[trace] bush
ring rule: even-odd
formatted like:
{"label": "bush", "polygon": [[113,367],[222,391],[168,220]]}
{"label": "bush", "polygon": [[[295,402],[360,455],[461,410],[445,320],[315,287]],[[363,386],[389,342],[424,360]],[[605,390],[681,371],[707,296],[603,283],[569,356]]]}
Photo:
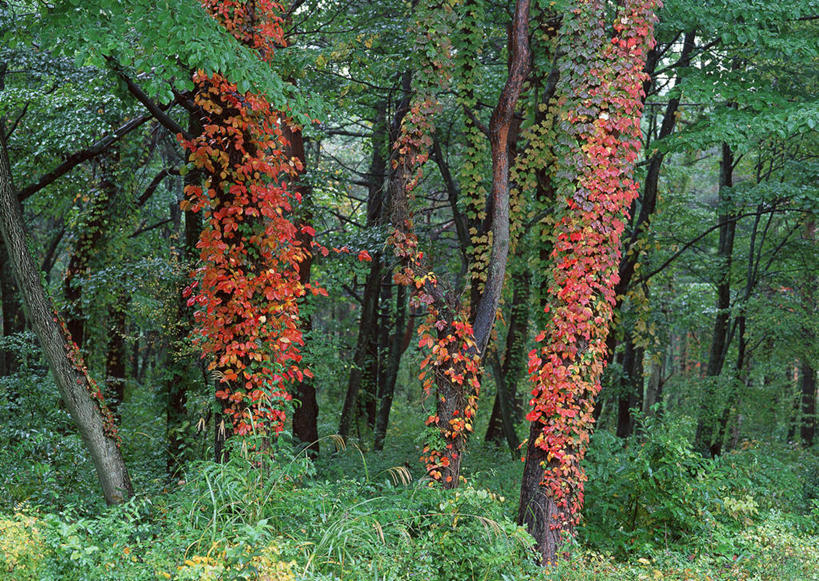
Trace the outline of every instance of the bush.
{"label": "bush", "polygon": [[17,581],[37,580],[41,578],[43,567],[48,551],[41,532],[42,526],[35,517],[18,512],[9,518],[0,519],[0,579],[13,579]]}

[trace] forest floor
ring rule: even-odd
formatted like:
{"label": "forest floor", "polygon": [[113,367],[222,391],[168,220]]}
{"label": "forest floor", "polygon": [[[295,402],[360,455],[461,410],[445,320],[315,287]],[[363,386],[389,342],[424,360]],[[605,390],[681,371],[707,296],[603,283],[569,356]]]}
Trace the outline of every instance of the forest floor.
{"label": "forest floor", "polygon": [[[819,458],[816,453],[779,444],[748,441],[717,460],[702,459],[688,444],[689,425],[682,419],[646,422],[640,434],[624,442],[603,430],[594,437],[586,464],[588,477],[583,524],[556,566],[544,570],[534,564],[527,532],[515,524],[522,463],[507,450],[474,440],[464,463],[465,481],[456,492],[430,487],[418,462],[420,441],[416,435],[417,405],[398,401],[384,452],[369,451],[367,434],[345,441],[330,435],[335,426],[322,425],[321,457],[313,463],[302,453],[294,456],[285,437],[271,459],[261,463],[247,457],[248,446],[236,446],[227,465],[192,460],[182,476],[169,481],[165,475],[164,424],[152,396],[127,402],[123,408],[125,453],[138,495],[124,505],[107,509],[101,502],[93,470],[65,413],[36,403],[49,401],[47,379],[31,373],[24,381],[31,400],[0,423],[8,444],[0,450],[0,580],[273,579],[277,580],[394,579],[462,580],[593,579],[714,579],[819,580]],[[192,453],[207,449],[207,441],[191,441]]]}

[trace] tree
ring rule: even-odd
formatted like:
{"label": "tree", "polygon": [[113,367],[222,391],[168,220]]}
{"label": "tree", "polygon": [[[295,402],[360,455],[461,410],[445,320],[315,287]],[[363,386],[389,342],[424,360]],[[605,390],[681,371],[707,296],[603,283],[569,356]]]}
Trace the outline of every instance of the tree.
{"label": "tree", "polygon": [[39,273],[26,246],[22,213],[12,181],[6,147],[4,120],[0,125],[0,207],[2,234],[9,255],[9,259],[30,320],[58,387],[60,395],[76,424],[93,460],[106,502],[116,504],[128,499],[133,493],[130,479],[121,454],[114,416],[105,405],[99,386],[88,376],[78,349],[65,329],[60,327],[59,319],[41,284]]}
{"label": "tree", "polygon": [[588,443],[593,408],[606,355],[606,339],[614,305],[623,217],[637,193],[637,184],[630,177],[641,143],[640,117],[642,110],[645,53],[653,44],[654,2],[634,1],[623,3],[614,19],[614,38],[606,37],[604,3],[593,1],[579,2],[565,22],[563,54],[571,54],[573,59],[562,62],[556,95],[558,128],[567,134],[558,138],[553,173],[558,209],[555,220],[552,279],[548,292],[551,320],[537,338],[545,344],[530,353],[529,366],[533,384],[532,409],[527,416],[531,423],[518,517],[534,536],[544,563],[554,562],[564,533],[572,533],[582,507],[584,474],[580,465]]}

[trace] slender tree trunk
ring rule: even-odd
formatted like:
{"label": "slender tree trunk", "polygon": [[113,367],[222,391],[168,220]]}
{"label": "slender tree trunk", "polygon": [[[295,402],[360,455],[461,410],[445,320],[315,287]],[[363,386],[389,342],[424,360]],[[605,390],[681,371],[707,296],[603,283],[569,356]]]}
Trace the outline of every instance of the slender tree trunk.
{"label": "slender tree trunk", "polygon": [[[187,418],[187,395],[195,374],[194,363],[196,356],[191,350],[189,336],[193,328],[193,318],[183,291],[188,281],[183,279],[179,283],[176,305],[176,316],[172,326],[169,363],[170,373],[165,386],[166,402],[167,472],[171,477],[180,471],[184,457],[186,437],[184,425]],[[187,274],[192,271],[198,258],[197,244],[202,230],[202,221],[199,214],[190,210],[182,211],[183,223],[183,245],[177,252],[181,265],[181,271]],[[201,173],[196,170],[187,173],[183,179],[183,195],[185,187],[201,185]],[[191,135],[200,135],[202,128],[197,115],[192,113],[189,117],[188,126]]]}
{"label": "slender tree trunk", "polygon": [[[383,290],[381,285],[390,285],[391,281],[382,279],[382,257],[380,251],[373,256],[364,291],[357,339],[339,426],[339,435],[348,436],[359,407],[365,409],[368,424],[375,425],[377,412],[378,386],[377,370],[379,357],[378,346],[381,335],[384,331],[382,321],[384,317],[379,317],[379,304]],[[411,74],[405,71],[400,79],[405,94],[397,106],[389,132],[386,119],[387,102],[377,104],[373,126],[372,142],[373,152],[367,179],[368,190],[367,213],[367,226],[372,227],[386,222],[389,214],[388,205],[384,203],[384,184],[387,168],[387,142],[393,142],[403,119],[408,109]],[[367,399],[359,403],[359,392],[364,379],[367,387]]]}
{"label": "slender tree trunk", "polygon": [[404,340],[404,330],[407,326],[405,321],[407,309],[406,290],[405,286],[398,286],[396,294],[393,332],[391,338],[385,370],[379,383],[378,410],[376,421],[374,444],[374,450],[383,450],[384,442],[388,425],[391,408],[394,397],[395,386],[401,357],[406,347]]}
{"label": "slender tree trunk", "polygon": [[348,436],[355,419],[359,390],[369,349],[377,323],[378,300],[381,281],[381,256],[378,252],[373,258],[371,265],[371,269],[366,282],[361,313],[358,338],[355,349],[347,389],[340,420],[338,434],[344,437]]}
{"label": "slender tree trunk", "polygon": [[[803,445],[809,448],[813,445],[817,423],[816,406],[817,392],[816,385],[817,363],[815,359],[802,358],[800,369],[800,391],[801,409],[800,432]],[[805,314],[816,313],[815,287],[819,279],[808,266],[809,275],[802,292],[805,306]],[[810,243],[810,248],[816,248],[816,227],[815,220],[812,215],[806,222],[804,230],[804,239]],[[806,329],[806,336],[811,340],[815,339],[812,329]]]}
{"label": "slender tree trunk", "polygon": [[[503,359],[499,369],[500,373],[498,392],[493,407],[484,441],[499,443],[505,438],[513,454],[517,453],[519,442],[514,429],[516,419],[522,417],[522,410],[517,397],[517,385],[523,375],[526,365],[526,347],[529,330],[529,303],[531,295],[531,272],[523,268],[512,275],[513,295]],[[508,408],[509,422],[504,422],[504,402]]]}
{"label": "slender tree trunk", "polygon": [[[313,240],[311,231],[313,220],[313,210],[312,189],[309,183],[303,179],[307,169],[307,162],[303,132],[299,129],[288,129],[286,136],[292,156],[298,160],[302,167],[298,182],[293,189],[301,198],[300,214],[297,225],[299,230],[297,237],[300,245],[307,252],[307,256],[299,265],[299,280],[302,285],[309,285],[311,278],[313,257],[311,248]],[[305,375],[294,385],[294,396],[300,402],[293,413],[293,433],[297,439],[308,446],[308,454],[314,458],[319,454],[318,415],[319,411],[315,384],[312,377]],[[301,329],[307,340],[311,340],[310,335],[312,331],[312,315],[301,315]]]}
{"label": "slender tree trunk", "polygon": [[40,273],[26,247],[22,212],[12,183],[4,135],[0,134],[0,226],[11,264],[31,324],[38,337],[44,354],[65,405],[76,424],[93,460],[106,502],[112,504],[124,501],[132,495],[132,487],[115,434],[115,422],[108,409],[91,397],[100,391],[70,358],[80,356],[73,348],[55,320],[54,309],[40,282]]}
{"label": "slender tree trunk", "polygon": [[628,334],[626,338],[625,349],[623,355],[623,364],[622,391],[618,399],[618,410],[616,435],[621,438],[626,438],[632,435],[635,425],[635,419],[631,411],[634,408],[642,409],[643,403],[643,359],[644,349],[635,347],[632,335]]}
{"label": "slender tree trunk", "polygon": [[119,302],[109,309],[109,338],[108,342],[105,367],[106,385],[106,393],[109,403],[112,412],[119,421],[121,417],[119,407],[124,399],[126,376],[126,347],[125,342],[127,322],[127,298],[121,295],[118,298]]}
{"label": "slender tree trunk", "polygon": [[728,348],[728,343],[731,301],[731,273],[736,222],[731,211],[724,207],[730,203],[726,190],[733,186],[733,176],[734,158],[732,150],[727,143],[723,143],[720,170],[720,192],[718,264],[719,272],[717,284],[717,313],[715,319],[706,375],[710,380],[706,382],[707,389],[702,401],[695,439],[696,445],[699,449],[706,450],[713,456],[719,455],[723,443],[714,435],[716,421],[714,407],[715,385],[716,379],[722,372]]}
{"label": "slender tree trunk", "polygon": [[75,241],[63,282],[64,295],[68,305],[66,324],[71,337],[80,348],[84,347],[86,318],[82,306],[82,284],[80,279],[88,273],[92,261],[106,232],[111,206],[115,200],[118,187],[115,179],[114,170],[119,158],[117,146],[97,158],[96,163],[99,182],[98,191],[93,197],[75,232]]}
{"label": "slender tree trunk", "polygon": [[[13,278],[12,269],[4,242],[0,237],[0,292],[2,303],[2,334],[4,338],[23,330],[25,325],[25,320],[16,285]],[[17,357],[12,351],[0,350],[0,377],[12,374],[17,370]]]}

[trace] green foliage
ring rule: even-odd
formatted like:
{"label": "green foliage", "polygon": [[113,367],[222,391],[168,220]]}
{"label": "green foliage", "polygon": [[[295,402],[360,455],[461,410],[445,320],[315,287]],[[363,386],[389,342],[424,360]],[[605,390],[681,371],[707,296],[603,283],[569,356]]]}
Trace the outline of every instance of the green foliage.
{"label": "green foliage", "polygon": [[773,447],[747,442],[739,449],[716,459],[705,459],[691,448],[692,426],[688,420],[648,418],[638,434],[626,440],[618,439],[603,430],[595,435],[589,454],[586,518],[580,537],[593,548],[621,556],[650,556],[663,547],[682,551],[684,546],[712,555],[732,556],[742,549],[737,543],[741,533],[773,511],[781,511],[804,534],[817,535],[819,524],[811,510],[817,490],[815,474],[819,460],[812,452]]}

